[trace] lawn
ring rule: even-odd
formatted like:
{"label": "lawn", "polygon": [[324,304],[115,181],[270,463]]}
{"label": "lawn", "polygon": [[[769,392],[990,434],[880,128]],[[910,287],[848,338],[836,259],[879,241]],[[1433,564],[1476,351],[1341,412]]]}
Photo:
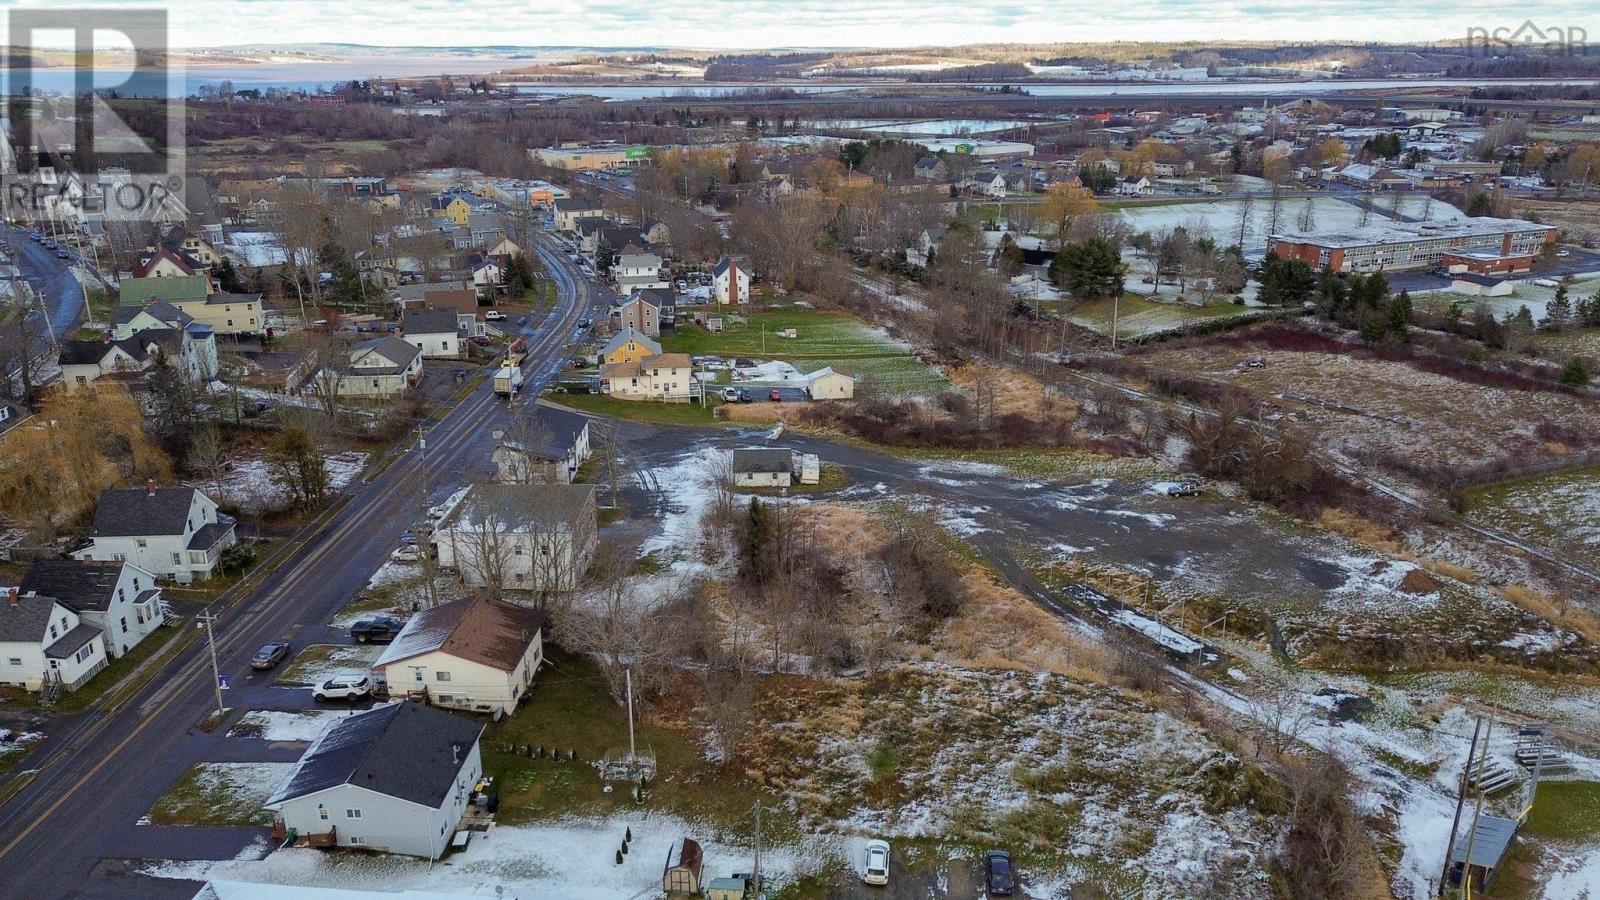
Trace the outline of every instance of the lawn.
{"label": "lawn", "polygon": [[273,813],[262,808],[262,804],[293,767],[295,763],[200,763],[191,769],[155,803],[149,814],[150,821],[157,825],[268,826],[273,822]]}
{"label": "lawn", "polygon": [[1224,299],[1219,299],[1204,307],[1165,302],[1157,302],[1130,292],[1115,303],[1109,299],[1091,301],[1076,305],[1066,312],[1068,321],[1106,336],[1110,336],[1114,317],[1118,338],[1133,338],[1184,326],[1196,321],[1250,313],[1259,314],[1259,310],[1237,306]]}
{"label": "lawn", "polygon": [[694,403],[670,403],[624,400],[597,394],[572,394],[550,393],[545,398],[574,409],[598,415],[655,424],[678,425],[716,425],[714,416],[715,400],[704,406]]}
{"label": "lawn", "polygon": [[[892,392],[931,395],[948,390],[948,383],[938,371],[916,359],[909,350],[876,329],[846,314],[792,306],[749,314],[729,322],[721,334],[713,334],[698,326],[683,324],[676,333],[661,337],[664,351],[720,356],[786,361],[804,373],[830,366],[858,378],[870,375],[884,389]],[[796,338],[778,337],[779,332],[793,328]]]}
{"label": "lawn", "polygon": [[1600,783],[1589,781],[1568,781],[1564,782],[1544,782],[1539,785],[1535,801],[1526,826],[1527,833],[1532,836],[1566,842],[1588,842],[1600,833]]}
{"label": "lawn", "polygon": [[[591,660],[547,646],[547,664],[536,677],[534,690],[514,715],[490,724],[482,742],[485,770],[499,782],[501,801],[499,820],[507,825],[556,820],[568,815],[604,817],[638,808],[628,785],[618,784],[606,794],[593,764],[608,751],[627,751],[628,728],[625,710],[611,697],[601,672]],[[691,821],[708,821],[742,832],[749,827],[749,810],[756,797],[756,788],[733,773],[706,761],[697,737],[677,722],[691,717],[687,710],[645,712],[637,722],[636,743],[640,750],[656,754],[657,775],[649,785],[646,806],[666,810]],[[795,835],[795,824],[779,812],[763,823],[773,841]],[[525,746],[533,749],[531,758],[520,749]]]}
{"label": "lawn", "polygon": [[[117,695],[121,690],[123,681],[143,663],[160,653],[179,636],[187,632],[186,626],[189,620],[185,617],[174,617],[168,626],[159,628],[124,655],[113,659],[81,689],[63,695],[51,709],[62,712],[76,712],[84,710],[101,697],[108,694]],[[6,703],[16,706],[40,707],[38,692],[18,694],[4,698]],[[191,633],[188,638],[172,645],[175,651],[195,638]],[[140,682],[150,677],[150,669],[142,674]],[[152,662],[152,668],[160,664]]]}
{"label": "lawn", "polygon": [[315,644],[307,647],[287,666],[281,671],[275,680],[279,685],[313,685],[334,674],[344,671],[369,671],[372,664],[382,652],[382,647],[374,645],[343,645]]}

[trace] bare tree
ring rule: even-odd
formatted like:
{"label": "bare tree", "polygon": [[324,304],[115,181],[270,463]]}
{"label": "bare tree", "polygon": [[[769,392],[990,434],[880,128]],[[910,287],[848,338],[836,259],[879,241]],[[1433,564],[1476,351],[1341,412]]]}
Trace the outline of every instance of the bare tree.
{"label": "bare tree", "polygon": [[563,646],[595,657],[612,695],[621,704],[625,699],[624,672],[632,671],[635,698],[647,700],[661,689],[683,644],[683,602],[694,586],[689,582],[676,582],[659,591],[642,592],[632,577],[633,549],[608,543],[597,550],[592,589],[556,617],[555,633]]}
{"label": "bare tree", "polygon": [[224,442],[218,427],[207,423],[196,430],[190,442],[187,463],[189,469],[202,477],[210,487],[212,495],[220,506],[229,504],[225,478],[229,465]]}
{"label": "bare tree", "polygon": [[495,456],[497,481],[514,484],[539,484],[553,482],[552,461],[537,455],[553,441],[553,433],[543,421],[528,413],[515,414],[510,427],[506,429],[496,447]]}
{"label": "bare tree", "polygon": [[348,359],[348,343],[338,334],[320,331],[308,331],[306,335],[306,347],[315,354],[319,365],[308,380],[312,391],[321,406],[330,426],[338,421],[339,401],[343,385],[343,375]]}
{"label": "bare tree", "polygon": [[480,509],[464,510],[447,533],[456,565],[463,582],[469,586],[478,587],[491,599],[502,600],[519,550],[513,523],[509,522],[492,509],[485,507]]}

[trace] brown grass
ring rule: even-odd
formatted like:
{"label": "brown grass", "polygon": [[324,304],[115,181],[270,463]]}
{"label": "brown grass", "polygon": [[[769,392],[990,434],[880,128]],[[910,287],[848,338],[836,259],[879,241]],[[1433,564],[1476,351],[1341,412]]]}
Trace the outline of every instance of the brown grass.
{"label": "brown grass", "polygon": [[933,652],[940,661],[968,667],[1051,671],[1083,682],[1114,684],[1115,657],[1105,645],[1091,641],[1075,633],[1068,624],[1044,610],[985,569],[973,566],[962,575],[969,603],[960,615],[948,622],[932,639]]}
{"label": "brown grass", "polygon": [[769,424],[800,419],[810,409],[818,405],[813,402],[799,402],[787,403],[757,402],[752,403],[724,404],[716,408],[716,416],[727,421],[760,424]]}
{"label": "brown grass", "polygon": [[1501,596],[1513,604],[1558,626],[1582,635],[1591,642],[1600,643],[1600,618],[1568,599],[1521,585],[1507,585],[1501,589]]}
{"label": "brown grass", "polygon": [[1468,584],[1476,583],[1478,577],[1475,571],[1465,566],[1433,558],[1425,557],[1418,560],[1418,564],[1424,569],[1435,575]]}
{"label": "brown grass", "polygon": [[986,380],[994,392],[994,415],[1012,414],[1035,417],[1042,411],[1050,412],[1068,421],[1076,419],[1080,406],[1074,401],[1048,392],[1045,385],[1033,376],[1010,368],[975,362],[948,367],[946,374],[951,383],[970,395],[976,386]]}
{"label": "brown grass", "polygon": [[1349,511],[1330,507],[1323,510],[1317,520],[1317,526],[1341,535],[1367,548],[1391,555],[1402,555],[1404,549],[1400,542],[1399,536],[1393,529]]}

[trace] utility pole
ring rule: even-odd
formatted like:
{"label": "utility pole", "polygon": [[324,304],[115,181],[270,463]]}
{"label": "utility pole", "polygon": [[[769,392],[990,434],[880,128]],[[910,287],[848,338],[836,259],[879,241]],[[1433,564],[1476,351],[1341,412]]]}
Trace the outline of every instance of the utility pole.
{"label": "utility pole", "polygon": [[753,877],[757,900],[761,900],[764,895],[762,889],[761,862],[762,843],[761,820],[762,803],[758,798],[755,804],[755,857]]}
{"label": "utility pole", "polygon": [[218,717],[221,718],[224,713],[224,707],[222,695],[222,685],[213,632],[213,624],[216,617],[208,608],[200,613],[200,624],[206,629],[211,666],[213,673],[213,685]]}
{"label": "utility pole", "polygon": [[1481,716],[1476,718],[1473,736],[1469,749],[1469,756],[1464,767],[1458,792],[1458,799],[1452,824],[1451,836],[1448,842],[1437,894],[1443,897],[1448,879],[1448,874],[1456,836],[1465,800],[1467,782],[1471,772],[1473,759],[1476,754],[1479,735],[1484,721]]}
{"label": "utility pole", "polygon": [[628,709],[628,722],[630,749],[629,754],[629,762],[630,766],[636,759],[636,753],[633,708],[633,697],[631,683],[631,669],[625,669],[626,694]]}
{"label": "utility pole", "polygon": [[1491,714],[1485,732],[1483,745],[1479,756],[1475,779],[1476,789],[1475,807],[1469,833],[1458,896],[1465,899],[1471,895],[1470,883],[1472,874],[1472,855],[1483,804],[1482,777],[1495,719]]}
{"label": "utility pole", "polygon": [[[429,516],[429,499],[430,493],[428,468],[426,456],[426,436],[418,435],[418,464],[421,480],[421,491],[420,504],[422,512],[421,520],[417,526],[417,533],[432,529],[432,522]],[[425,577],[428,608],[432,609],[438,605],[436,593],[435,576],[432,560],[431,546],[433,539],[431,534],[418,534],[419,539],[418,544],[419,560]]]}

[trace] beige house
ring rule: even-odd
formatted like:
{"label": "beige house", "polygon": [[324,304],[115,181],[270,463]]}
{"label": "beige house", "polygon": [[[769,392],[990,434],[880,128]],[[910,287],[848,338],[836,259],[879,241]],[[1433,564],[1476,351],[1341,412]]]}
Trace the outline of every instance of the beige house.
{"label": "beige house", "polygon": [[808,391],[812,400],[853,399],[854,378],[829,367],[811,373],[806,376]]}
{"label": "beige house", "polygon": [[444,514],[433,537],[441,567],[457,571],[468,587],[496,585],[503,589],[538,591],[573,591],[590,564],[597,544],[598,522],[593,484],[501,484],[472,484]]}
{"label": "beige house", "polygon": [[393,692],[426,698],[432,705],[474,711],[512,713],[532,684],[533,677],[542,663],[542,630],[545,626],[545,615],[529,607],[480,597],[452,601],[415,614],[374,665],[374,669],[383,674]]}
{"label": "beige house", "polygon": [[225,334],[264,334],[266,329],[262,306],[262,294],[251,294],[212,293],[203,299],[169,299],[168,302],[198,322],[210,326],[215,332]]}
{"label": "beige house", "polygon": [[667,402],[689,402],[692,396],[693,366],[689,355],[680,353],[663,353],[645,357],[637,361],[625,361],[603,365],[599,376],[602,392],[620,399],[631,400],[657,400]]}

